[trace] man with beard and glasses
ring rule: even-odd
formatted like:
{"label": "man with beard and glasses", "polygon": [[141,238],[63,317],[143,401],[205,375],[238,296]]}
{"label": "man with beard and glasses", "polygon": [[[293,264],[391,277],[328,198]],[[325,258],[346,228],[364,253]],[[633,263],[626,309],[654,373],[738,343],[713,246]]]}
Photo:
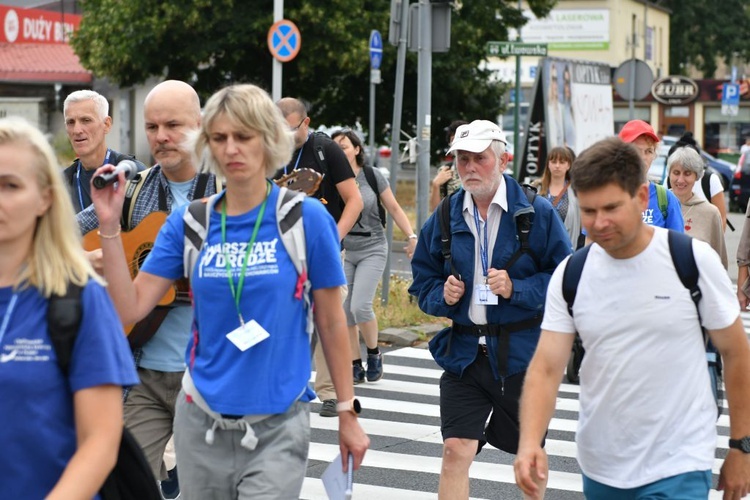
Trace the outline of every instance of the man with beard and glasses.
{"label": "man with beard and glasses", "polygon": [[[536,348],[548,282],[555,268],[571,251],[571,244],[561,220],[547,200],[532,193],[528,195],[512,177],[503,174],[508,164],[505,136],[495,122],[477,120],[458,128],[449,152],[455,152],[456,167],[464,187],[449,197],[450,250],[451,260],[447,259],[441,244],[440,205],[422,228],[412,262],[413,282],[408,292],[418,297],[420,309],[431,315],[450,318],[454,324],[438,333],[430,343],[430,352],[444,371],[440,383],[441,428],[444,444],[439,489],[439,499],[469,499],[469,469],[474,457],[486,442],[508,453],[516,453],[519,434],[518,405],[526,368]],[[521,238],[519,227],[528,231]]]}

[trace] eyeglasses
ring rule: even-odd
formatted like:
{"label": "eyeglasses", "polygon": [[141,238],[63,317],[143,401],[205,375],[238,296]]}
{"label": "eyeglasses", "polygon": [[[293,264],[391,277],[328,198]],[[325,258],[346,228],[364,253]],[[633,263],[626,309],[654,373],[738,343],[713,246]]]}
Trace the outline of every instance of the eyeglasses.
{"label": "eyeglasses", "polygon": [[290,127],[290,129],[292,132],[296,132],[303,124],[306,118],[306,117],[302,119],[296,127]]}

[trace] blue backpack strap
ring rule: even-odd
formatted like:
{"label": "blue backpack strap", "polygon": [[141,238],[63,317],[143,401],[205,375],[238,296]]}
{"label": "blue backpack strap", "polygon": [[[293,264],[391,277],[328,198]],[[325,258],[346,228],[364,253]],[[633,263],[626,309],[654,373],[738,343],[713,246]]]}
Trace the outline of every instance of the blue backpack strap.
{"label": "blue backpack strap", "polygon": [[591,246],[587,245],[573,253],[566,263],[563,275],[562,288],[563,298],[565,299],[570,316],[573,317],[573,306],[577,292],[577,287],[580,281],[583,268]]}
{"label": "blue backpack strap", "polygon": [[[675,231],[669,230],[668,235],[668,239],[670,254],[677,273],[682,283],[690,292],[691,298],[696,306],[697,311],[702,294],[698,284],[699,273],[694,256],[692,242],[692,237]],[[698,310],[698,316],[700,321],[700,313]]]}

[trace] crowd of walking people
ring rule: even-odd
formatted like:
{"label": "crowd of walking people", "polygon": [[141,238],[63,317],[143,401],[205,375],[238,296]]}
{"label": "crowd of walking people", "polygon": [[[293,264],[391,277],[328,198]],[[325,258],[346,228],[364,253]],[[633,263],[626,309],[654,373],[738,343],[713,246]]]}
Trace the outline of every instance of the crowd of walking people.
{"label": "crowd of walking people", "polygon": [[388,215],[403,233],[413,276],[409,289],[423,312],[451,322],[428,343],[440,369],[440,416],[443,452],[436,493],[443,500],[470,498],[469,467],[486,444],[515,456],[516,483],[525,498],[544,498],[548,476],[545,440],[559,385],[577,335],[586,350],[580,368],[580,406],[577,447],[586,498],[707,498],[712,482],[717,416],[716,374],[722,374],[730,416],[730,447],[715,486],[732,499],[750,493],[750,347],[739,315],[750,303],[750,218],[746,220],[739,249],[736,293],[727,272],[726,213],[712,187],[710,199],[700,189],[705,165],[689,136],[670,152],[667,162],[669,188],[648,181],[647,172],[660,138],[646,121],[630,120],[617,134],[577,153],[564,143],[551,145],[535,189],[505,173],[509,163],[506,135],[493,120],[454,121],[446,131],[453,160],[432,182],[431,215],[422,228],[414,228],[383,174],[368,162],[361,135],[345,127],[329,136],[313,131],[306,102],[290,96],[274,102],[266,91],[252,84],[234,84],[217,91],[203,104],[190,84],[169,79],[155,86],[144,100],[143,117],[153,167],[105,145],[111,122],[106,99],[94,91],[76,91],[65,99],[63,115],[76,160],[63,171],[42,132],[20,118],[0,118],[0,383],[5,422],[0,431],[0,498],[105,498],[125,439],[131,433],[153,487],[165,499],[299,499],[308,465],[311,401],[320,401],[320,417],[337,417],[342,472],[365,465],[370,440],[360,424],[354,386],[386,377],[373,302],[390,250],[384,229]]}

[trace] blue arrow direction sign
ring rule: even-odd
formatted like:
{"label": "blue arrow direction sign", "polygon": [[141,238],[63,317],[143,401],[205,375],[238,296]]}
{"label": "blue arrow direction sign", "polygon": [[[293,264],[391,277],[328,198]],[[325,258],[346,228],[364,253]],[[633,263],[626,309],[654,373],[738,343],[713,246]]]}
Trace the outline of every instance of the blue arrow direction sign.
{"label": "blue arrow direction sign", "polygon": [[372,30],[369,41],[370,59],[371,65],[371,69],[379,69],[381,65],[382,59],[383,47],[383,43],[382,38],[380,32],[376,30]]}

